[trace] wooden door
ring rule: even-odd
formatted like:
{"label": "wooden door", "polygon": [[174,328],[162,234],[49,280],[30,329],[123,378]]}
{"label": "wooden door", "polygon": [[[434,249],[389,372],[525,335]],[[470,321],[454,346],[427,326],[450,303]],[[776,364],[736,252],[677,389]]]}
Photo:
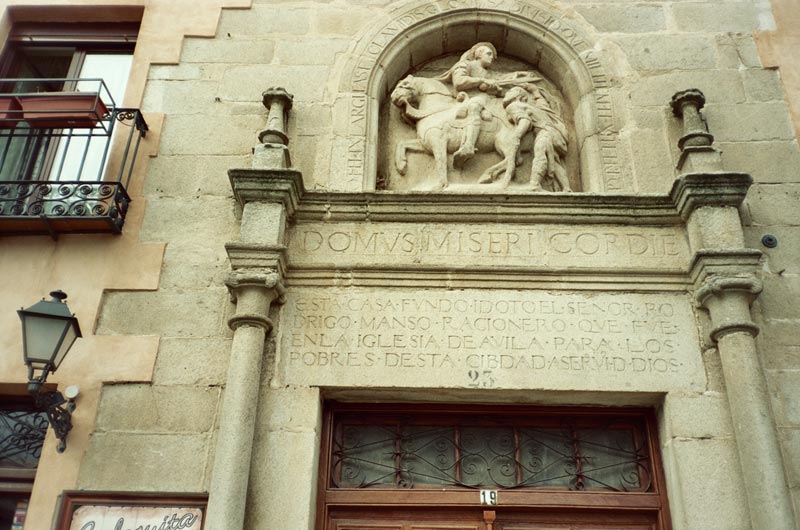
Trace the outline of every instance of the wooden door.
{"label": "wooden door", "polygon": [[325,530],[653,530],[657,528],[654,518],[650,516],[601,512],[578,514],[571,510],[549,510],[545,511],[533,510],[483,510],[477,507],[456,509],[444,508],[438,510],[429,508],[387,509],[373,508],[333,510]]}

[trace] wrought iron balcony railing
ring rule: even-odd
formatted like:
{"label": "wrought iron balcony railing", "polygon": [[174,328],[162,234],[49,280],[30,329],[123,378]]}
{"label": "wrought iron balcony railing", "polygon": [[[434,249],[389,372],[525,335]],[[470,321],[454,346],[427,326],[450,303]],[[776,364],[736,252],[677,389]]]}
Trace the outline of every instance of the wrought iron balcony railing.
{"label": "wrought iron balcony railing", "polygon": [[148,127],[139,109],[118,108],[101,79],[0,79],[0,205],[0,235],[49,234],[54,238],[61,233],[121,232],[130,200],[127,191],[141,140],[145,137]]}

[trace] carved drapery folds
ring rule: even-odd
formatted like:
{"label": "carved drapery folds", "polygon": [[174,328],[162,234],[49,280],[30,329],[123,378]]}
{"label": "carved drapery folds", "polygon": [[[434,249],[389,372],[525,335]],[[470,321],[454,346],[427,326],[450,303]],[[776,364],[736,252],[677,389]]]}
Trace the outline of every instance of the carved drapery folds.
{"label": "carved drapery folds", "polygon": [[507,190],[546,191],[572,191],[570,176],[576,180],[577,166],[572,128],[568,121],[564,99],[554,84],[528,64],[499,56],[492,42],[478,42],[461,54],[436,60],[400,80],[391,92],[390,99],[395,108],[384,109],[383,116],[388,126],[384,129],[381,173],[388,189],[442,190],[450,187],[472,192],[502,192]]}

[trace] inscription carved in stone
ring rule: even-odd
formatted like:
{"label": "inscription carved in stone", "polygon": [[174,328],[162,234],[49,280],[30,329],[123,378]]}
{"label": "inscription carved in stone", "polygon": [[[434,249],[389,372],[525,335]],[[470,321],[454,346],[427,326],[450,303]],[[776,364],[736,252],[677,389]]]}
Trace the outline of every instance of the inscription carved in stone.
{"label": "inscription carved in stone", "polygon": [[423,291],[403,290],[369,291],[361,289],[297,289],[290,293],[279,325],[282,363],[292,383],[348,385],[357,380],[359,385],[506,388],[574,388],[613,390],[692,388],[705,383],[694,319],[687,297],[680,295],[553,294],[540,291]]}
{"label": "inscription carved in stone", "polygon": [[[398,174],[404,177],[409,171],[408,152],[418,152],[431,156],[434,161],[432,176],[422,179],[421,188],[440,190],[452,184],[452,174],[457,171],[467,175],[477,173],[477,179],[465,183],[478,185],[487,191],[506,190],[515,178],[530,191],[572,191],[565,161],[568,150],[568,132],[563,116],[561,98],[556,96],[553,85],[534,70],[493,72],[497,54],[493,43],[481,42],[471,47],[445,72],[435,76],[410,75],[398,82],[391,94],[391,101],[400,111],[399,116],[406,125],[415,128],[416,137],[396,141],[393,164]],[[518,169],[527,161],[527,176],[517,175]],[[498,155],[498,161],[484,155]],[[392,123],[392,127],[403,125]]]}
{"label": "inscription carved in stone", "polygon": [[578,227],[571,225],[530,226],[513,224],[490,226],[478,224],[464,224],[457,227],[433,224],[391,223],[362,223],[344,222],[333,225],[326,223],[302,223],[292,228],[289,234],[289,261],[294,266],[318,266],[328,262],[357,267],[358,263],[419,266],[494,266],[559,269],[608,268],[680,270],[688,266],[689,252],[685,238],[672,227],[611,227],[596,225]]}

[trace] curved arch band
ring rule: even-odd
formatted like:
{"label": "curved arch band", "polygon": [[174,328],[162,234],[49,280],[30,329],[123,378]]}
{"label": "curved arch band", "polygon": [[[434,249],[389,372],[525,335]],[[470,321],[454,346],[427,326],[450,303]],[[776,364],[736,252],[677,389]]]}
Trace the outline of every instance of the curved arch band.
{"label": "curved arch band", "polygon": [[359,44],[340,75],[339,93],[349,97],[347,136],[347,178],[352,182],[361,180],[365,190],[375,189],[378,160],[374,139],[378,137],[380,107],[391,89],[409,68],[439,56],[461,52],[477,41],[492,41],[500,53],[533,64],[560,88],[574,111],[583,190],[595,192],[625,192],[633,189],[620,155],[618,133],[620,125],[612,92],[612,80],[615,76],[605,65],[598,51],[600,47],[591,34],[589,26],[530,1],[499,0],[485,6],[456,2],[413,0],[397,6],[368,33],[359,38]]}

